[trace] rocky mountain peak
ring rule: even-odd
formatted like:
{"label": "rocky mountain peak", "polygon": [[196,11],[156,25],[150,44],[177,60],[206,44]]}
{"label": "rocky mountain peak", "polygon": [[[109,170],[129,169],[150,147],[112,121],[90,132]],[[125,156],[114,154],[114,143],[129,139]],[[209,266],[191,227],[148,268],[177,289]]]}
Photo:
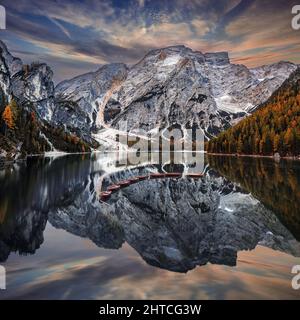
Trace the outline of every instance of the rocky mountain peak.
{"label": "rocky mountain peak", "polygon": [[204,53],[193,50],[183,45],[177,45],[149,51],[137,64],[130,67],[120,64],[111,64],[103,66],[94,73],[90,73],[61,83],[56,87],[55,94],[58,99],[70,100],[75,103],[82,112],[87,114],[94,131],[104,128],[112,128],[117,129],[120,122],[126,121],[128,130],[142,129],[148,131],[174,125],[178,125],[184,128],[191,127],[195,125],[203,129],[207,139],[230,127],[255,109],[269,98],[272,94],[290,75],[298,67],[294,64],[286,62],[250,69],[243,65],[231,64],[228,52]]}
{"label": "rocky mountain peak", "polygon": [[[49,109],[49,99],[53,99],[54,95],[53,73],[50,67],[44,63],[35,62],[30,65],[24,65],[20,59],[12,56],[4,43],[0,41],[0,68],[1,72],[0,79],[1,88],[4,92],[7,100],[9,100],[11,96],[15,97],[21,104],[29,102],[35,104],[38,112],[41,111],[40,115],[42,118],[49,114],[49,110],[42,110],[45,108]],[[51,120],[48,116],[46,120]]]}
{"label": "rocky mountain peak", "polygon": [[230,60],[229,57],[228,52],[218,52],[214,53],[206,53],[204,54],[205,60],[205,62],[212,65],[221,66],[225,65],[230,64]]}
{"label": "rocky mountain peak", "polygon": [[4,72],[9,72],[10,76],[14,76],[13,75],[18,72],[22,69],[22,61],[18,58],[13,57],[8,50],[5,44],[0,40],[0,57],[1,71]]}
{"label": "rocky mountain peak", "polygon": [[167,60],[166,64],[174,62],[181,59],[186,59],[195,60],[199,63],[205,63],[210,65],[221,66],[230,63],[228,52],[203,53],[199,51],[195,51],[183,45],[174,45],[176,46],[171,46],[159,49],[155,49],[150,51],[137,65],[138,65],[146,61],[149,62],[157,62]]}
{"label": "rocky mountain peak", "polygon": [[207,53],[202,53],[183,46],[174,46],[150,51],[143,59],[129,70],[126,78],[120,86],[105,103],[103,110],[104,114],[102,125],[116,127],[120,121],[126,121],[129,129],[142,129],[148,131],[174,125],[179,125],[183,128],[196,125],[204,130],[208,139],[237,122],[269,97],[296,68],[295,64],[282,62],[277,64],[254,69],[249,69],[243,65],[231,64],[227,52]]}
{"label": "rocky mountain peak", "polygon": [[13,76],[13,82],[12,91],[14,95],[21,99],[24,98],[32,102],[36,102],[47,99],[53,98],[54,94],[53,73],[50,67],[43,63],[33,63],[30,65],[24,65],[21,71],[20,71]]}
{"label": "rocky mountain peak", "polygon": [[[38,62],[34,62],[29,65],[23,64],[21,60],[12,56],[3,42],[0,42],[0,114],[1,116],[7,106],[14,115],[13,122],[8,123],[3,117],[0,117],[0,154],[10,159],[16,159],[19,157],[23,157],[27,154],[35,154],[50,151],[85,151],[90,150],[90,146],[95,147],[99,145],[91,138],[90,131],[91,127],[85,112],[80,114],[74,107],[74,103],[70,102],[66,105],[55,101],[54,94],[53,72],[47,64]],[[65,111],[65,117],[62,117],[59,110]],[[72,125],[68,127],[68,122],[64,120],[68,118]]]}

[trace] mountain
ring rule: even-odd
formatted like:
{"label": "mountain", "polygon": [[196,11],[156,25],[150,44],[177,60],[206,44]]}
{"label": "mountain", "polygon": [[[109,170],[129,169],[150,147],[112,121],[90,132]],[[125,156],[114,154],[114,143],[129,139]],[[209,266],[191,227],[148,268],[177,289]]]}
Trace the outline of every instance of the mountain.
{"label": "mountain", "polygon": [[269,98],[296,69],[297,65],[287,62],[283,62],[251,69],[243,65],[231,64],[227,52],[211,53],[202,53],[183,46],[174,46],[150,51],[143,59],[133,66],[127,66],[121,62],[101,66],[97,71],[78,76],[60,83],[55,88],[52,80],[53,74],[51,68],[45,63],[34,62],[30,65],[24,65],[21,60],[12,56],[7,49],[4,43],[0,41],[0,132],[1,136],[0,155],[11,158],[57,150],[71,152],[90,151],[99,147],[99,142],[107,148],[112,148],[114,140],[109,129],[124,131],[123,124],[127,123],[126,131],[143,130],[149,132],[156,132],[163,128],[174,126],[184,128],[202,127],[208,141],[219,133],[229,128],[251,113]]}
{"label": "mountain", "polygon": [[90,148],[98,145],[90,136],[86,137],[76,128],[69,128],[67,125],[55,120],[55,115],[62,106],[55,101],[54,92],[54,85],[52,79],[53,74],[49,66],[43,63],[36,62],[29,65],[23,65],[21,60],[12,56],[7,49],[4,43],[0,41],[0,147],[0,156],[5,158],[14,159],[26,156],[28,154],[35,154],[57,150],[70,152],[83,151],[90,151]]}
{"label": "mountain", "polygon": [[251,115],[217,137],[209,141],[207,145],[208,152],[223,153],[258,154],[265,155],[272,155],[277,152],[282,156],[300,156],[300,68],[298,68],[274,93],[260,108]]}
{"label": "mountain", "polygon": [[87,114],[93,123],[94,128],[98,129],[110,127],[118,129],[120,124],[126,121],[129,130],[143,129],[148,132],[152,130],[168,127],[174,125],[184,127],[198,126],[203,128],[208,139],[233,125],[257,108],[261,103],[265,102],[290,74],[297,68],[294,64],[287,62],[282,62],[249,70],[245,65],[232,65],[226,52],[204,54],[190,49],[184,46],[174,46],[151,51],[139,62],[130,68],[120,64],[109,65],[101,68],[95,73],[81,76],[59,84],[55,90],[55,94],[58,99],[70,100],[78,105],[80,109]]}

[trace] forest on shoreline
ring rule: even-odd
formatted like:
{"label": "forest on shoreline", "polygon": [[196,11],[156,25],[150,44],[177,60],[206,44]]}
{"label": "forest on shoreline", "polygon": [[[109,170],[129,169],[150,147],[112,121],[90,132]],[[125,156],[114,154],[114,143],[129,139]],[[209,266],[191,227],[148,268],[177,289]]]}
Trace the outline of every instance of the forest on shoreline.
{"label": "forest on shoreline", "polygon": [[206,143],[206,149],[208,153],[238,154],[251,155],[261,155],[270,156],[277,153],[281,156],[291,157],[300,155],[300,73],[299,68],[272,96],[270,99],[251,115],[241,121],[237,124]]}

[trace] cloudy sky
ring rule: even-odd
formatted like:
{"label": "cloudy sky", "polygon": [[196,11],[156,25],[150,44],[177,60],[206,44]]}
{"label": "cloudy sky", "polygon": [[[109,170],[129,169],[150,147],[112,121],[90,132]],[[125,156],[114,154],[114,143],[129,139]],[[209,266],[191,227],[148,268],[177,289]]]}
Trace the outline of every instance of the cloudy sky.
{"label": "cloudy sky", "polygon": [[5,0],[0,2],[7,10],[7,30],[0,30],[0,39],[5,41],[12,53],[27,62],[36,61],[46,62],[54,69],[56,82],[89,71],[97,69],[99,65],[111,62],[124,62],[130,64],[137,62],[150,49],[178,44],[182,44],[203,52],[228,51],[233,62],[245,64],[250,67],[286,59],[300,64],[300,31],[291,29],[292,7],[300,1],[286,0],[139,0],[88,0],[84,1],[74,0],[16,0]]}

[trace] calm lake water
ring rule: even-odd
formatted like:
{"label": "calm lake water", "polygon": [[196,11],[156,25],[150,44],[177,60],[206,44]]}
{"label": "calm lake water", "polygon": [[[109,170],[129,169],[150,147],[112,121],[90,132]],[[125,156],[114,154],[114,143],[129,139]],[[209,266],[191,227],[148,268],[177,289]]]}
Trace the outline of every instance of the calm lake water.
{"label": "calm lake water", "polygon": [[33,158],[24,163],[0,171],[0,264],[6,268],[6,290],[0,290],[0,299],[236,299],[300,299],[300,291],[292,288],[292,267],[300,262],[300,162],[212,156],[206,157],[203,167],[204,177],[197,179],[190,177],[146,179],[130,185],[113,194],[105,203],[99,200],[100,193],[109,186],[122,180],[157,172],[184,172],[184,165],[152,165],[128,166],[114,160],[115,154],[95,154],[91,155],[71,155],[54,158]]}

